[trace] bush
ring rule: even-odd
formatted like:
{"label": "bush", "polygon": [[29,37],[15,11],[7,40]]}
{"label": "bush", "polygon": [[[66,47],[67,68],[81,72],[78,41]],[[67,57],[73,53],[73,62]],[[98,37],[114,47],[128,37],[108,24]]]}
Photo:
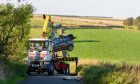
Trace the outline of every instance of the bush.
{"label": "bush", "polygon": [[139,84],[140,82],[140,77],[139,79],[140,73],[139,74],[140,70],[140,66],[133,65],[121,64],[113,64],[101,63],[97,65],[91,65],[85,66],[81,69],[80,74],[83,78],[84,81],[88,84],[94,84],[92,83],[97,84]]}
{"label": "bush", "polygon": [[4,5],[5,4],[0,4],[0,19],[1,17],[0,22],[0,56],[2,56],[6,58],[7,59],[8,57],[11,61],[12,60],[18,61],[22,59],[24,57],[22,57],[24,53],[23,53],[26,48],[28,47],[27,44],[29,36],[30,30],[30,18],[32,17],[33,9],[32,5],[29,4],[21,5],[16,8],[12,4],[8,4]]}
{"label": "bush", "polygon": [[126,18],[128,19],[124,20],[123,24],[127,26],[132,26],[133,24],[134,18],[130,17],[131,18]]}
{"label": "bush", "polygon": [[20,63],[15,63],[7,61],[6,61],[4,62],[3,63],[3,68],[4,72],[3,70],[4,74],[4,80],[2,80],[1,79],[0,84],[15,84],[21,80],[27,77],[26,70],[27,70],[25,65]]}
{"label": "bush", "polygon": [[134,20],[134,26],[137,27],[137,30],[140,30],[140,16],[138,17]]}
{"label": "bush", "polygon": [[16,84],[18,80],[22,79],[27,76],[26,73],[26,67],[23,63],[23,59],[26,55],[25,52],[28,47],[28,41],[30,30],[30,19],[34,10],[33,6],[30,4],[18,5],[20,6],[16,7],[14,5],[7,3],[9,4],[0,4],[0,61],[3,61],[5,65],[4,68],[5,81],[2,81],[2,84]]}

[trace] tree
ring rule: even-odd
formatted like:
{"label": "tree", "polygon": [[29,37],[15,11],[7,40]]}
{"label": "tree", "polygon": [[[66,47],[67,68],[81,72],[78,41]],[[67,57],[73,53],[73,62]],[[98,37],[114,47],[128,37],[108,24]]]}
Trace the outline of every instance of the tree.
{"label": "tree", "polygon": [[133,24],[134,18],[133,17],[129,17],[131,18],[126,18],[128,19],[124,20],[123,24],[126,26],[132,26]]}
{"label": "tree", "polygon": [[0,7],[0,56],[5,56],[3,57],[12,59],[16,60],[14,59],[18,60],[21,56],[22,57],[24,50],[28,47],[26,46],[28,41],[30,30],[30,19],[32,16],[33,11],[34,13],[34,9],[32,5],[31,4],[27,4],[21,5],[17,7],[13,6],[15,5],[9,4],[1,4]]}
{"label": "tree", "polygon": [[140,16],[138,16],[134,21],[134,25],[139,31],[140,29]]}

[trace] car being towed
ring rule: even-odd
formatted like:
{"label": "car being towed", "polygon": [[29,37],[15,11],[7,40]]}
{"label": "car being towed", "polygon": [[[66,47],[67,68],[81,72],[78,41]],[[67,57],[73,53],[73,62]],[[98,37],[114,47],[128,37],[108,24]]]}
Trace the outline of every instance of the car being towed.
{"label": "car being towed", "polygon": [[57,52],[58,51],[65,50],[72,51],[74,47],[74,43],[73,40],[77,37],[75,37],[71,34],[67,35],[63,35],[59,37],[54,39],[53,42],[54,43],[53,46],[53,51]]}

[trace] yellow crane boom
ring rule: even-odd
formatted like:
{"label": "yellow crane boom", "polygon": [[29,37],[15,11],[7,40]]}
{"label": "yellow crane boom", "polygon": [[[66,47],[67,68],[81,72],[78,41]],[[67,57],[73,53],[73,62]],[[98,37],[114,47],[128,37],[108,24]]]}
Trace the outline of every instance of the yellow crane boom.
{"label": "yellow crane boom", "polygon": [[[44,38],[48,38],[50,36],[47,36],[49,32],[53,32],[52,29],[49,28],[53,26],[53,23],[51,19],[51,16],[49,15],[45,16],[47,15],[43,15],[44,20],[45,19],[43,27],[43,31],[42,35]],[[62,29],[56,29],[56,34],[59,35],[57,36],[62,35]]]}
{"label": "yellow crane boom", "polygon": [[[43,31],[42,35],[44,38],[48,38],[48,36],[49,38],[48,33],[53,32],[52,29],[48,28],[53,25],[53,22],[51,20],[51,16],[49,15],[43,15],[43,19],[45,20],[44,23],[43,28],[42,32]],[[62,35],[62,30],[61,29],[57,29],[56,34],[59,35],[57,36]],[[62,56],[63,54],[62,50],[61,52],[60,50],[58,53],[59,56]]]}
{"label": "yellow crane boom", "polygon": [[43,15],[43,19],[45,19],[43,27],[43,31],[42,35],[44,38],[48,38],[47,34],[50,32],[49,25],[53,25],[49,23],[53,23],[51,21],[51,19],[50,15],[45,16],[47,15]]}

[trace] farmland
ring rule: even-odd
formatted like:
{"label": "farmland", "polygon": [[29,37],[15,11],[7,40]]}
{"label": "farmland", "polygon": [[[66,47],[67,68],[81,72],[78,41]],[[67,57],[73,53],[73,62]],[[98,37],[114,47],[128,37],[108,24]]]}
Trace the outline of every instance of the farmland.
{"label": "farmland", "polygon": [[71,33],[78,37],[77,38],[75,41],[75,47],[74,51],[70,53],[73,56],[79,56],[81,58],[93,59],[117,61],[135,62],[139,62],[140,58],[140,51],[139,45],[140,38],[139,40],[140,34],[139,32],[135,32],[123,30],[117,29],[99,29],[101,30],[95,29],[82,29],[80,30],[67,30],[66,33]]}
{"label": "farmland", "polygon": [[[140,38],[140,33],[138,32],[126,30],[120,29],[76,29],[74,30],[65,30],[65,33],[69,34],[71,33],[78,37],[77,38],[75,41],[75,47],[73,51],[68,53],[72,56],[77,56],[81,59],[91,59],[96,60],[94,59],[105,61],[119,61],[130,62],[139,63],[140,57],[140,47],[139,49],[140,44],[139,43],[140,41],[139,36]],[[34,37],[39,37],[41,34],[42,29],[32,29],[31,34]]]}
{"label": "farmland", "polygon": [[[105,29],[105,25],[99,24],[98,26],[101,26],[101,29],[95,28],[97,27],[91,28],[77,29],[77,23],[80,25],[90,24],[85,22],[84,22],[80,24],[76,21],[77,22],[72,21],[75,25],[71,28],[73,29],[65,29],[65,33],[68,34],[72,34],[77,37],[74,42],[75,42],[75,46],[73,51],[67,53],[71,56],[77,56],[79,59],[78,67],[79,73],[78,73],[83,79],[86,84],[94,84],[92,83],[99,84],[119,84],[117,83],[124,84],[139,84],[140,82],[139,76],[140,66],[139,67],[140,61],[139,63],[140,57],[140,47],[139,49],[140,44],[139,43],[140,41],[139,36],[140,38],[140,34],[138,31],[126,30],[122,28],[111,28]],[[43,20],[40,18],[36,18],[31,20],[34,21],[32,25],[30,37],[37,37],[39,38],[41,36],[42,30]],[[74,63],[71,63],[71,64],[70,68],[72,73],[73,73],[75,69],[74,67]],[[121,23],[117,23],[120,27],[121,25],[122,21],[118,20],[115,19],[115,22],[121,22]],[[72,23],[71,22],[63,19],[62,22],[64,21],[68,24]],[[114,21],[111,17],[111,19],[107,18],[105,22],[112,20]],[[40,25],[38,28],[33,26],[36,25]],[[97,25],[90,23],[94,26],[97,26]],[[100,20],[105,18],[98,18]],[[111,26],[115,26],[111,23],[108,23],[113,25]],[[64,22],[63,25],[65,25]]]}
{"label": "farmland", "polygon": [[79,73],[83,78],[84,81],[88,84],[120,84],[139,84],[140,82],[140,77],[139,79],[140,73],[139,75],[140,68],[139,63],[140,65],[139,59],[140,61],[140,52],[139,43],[140,39],[139,38],[140,34],[139,32],[121,29],[77,29],[75,30],[67,30],[64,32],[69,33],[73,33],[77,38],[75,41],[75,47],[73,51],[74,52],[70,52],[70,56],[77,56],[80,58],[79,63],[81,68]]}
{"label": "farmland", "polygon": [[[58,22],[62,24],[63,26],[68,27],[73,27],[88,26],[102,26],[100,27],[109,26],[123,26],[123,19],[113,18],[96,17],[92,16],[94,17],[82,16],[58,16],[54,15],[52,16],[51,17],[52,21],[54,22]],[[37,14],[33,16],[33,19],[31,19],[31,25],[33,28],[37,28],[40,27],[40,29],[43,25],[44,19],[43,21],[42,15],[37,15]]]}
{"label": "farmland", "polygon": [[[135,31],[126,30],[122,29],[73,29],[68,30],[68,29],[64,31],[66,32],[64,33],[69,34],[71,33],[78,38],[75,41],[75,47],[73,51],[68,53],[71,55],[69,56],[78,56],[82,61],[82,59],[86,59],[88,60],[90,59],[94,60],[109,61],[115,61],[113,62],[119,61],[137,63],[139,63],[140,57],[140,47],[139,49],[140,44],[139,43],[140,41],[139,36],[140,38],[140,33]],[[95,18],[81,17],[82,18],[72,17],[52,16],[52,20],[55,22],[60,22],[60,24],[62,19],[62,22],[70,23],[68,20],[73,20],[77,21],[73,24],[77,24],[80,20],[84,22],[86,18],[87,21],[84,23],[87,24],[86,22],[91,22],[91,18],[93,20],[106,20],[106,22],[110,21],[119,22],[115,24],[118,24],[120,27],[122,24],[122,19],[104,18]],[[41,37],[42,30],[43,20],[41,15],[34,15],[34,19],[33,17],[31,24],[32,23],[31,33],[31,37]],[[35,24],[39,26],[39,28],[34,28]],[[113,25],[113,23],[109,22],[109,23]],[[93,21],[93,22],[97,22],[98,23],[97,21]],[[79,25],[83,25],[82,23]],[[101,23],[100,27],[102,25]],[[104,28],[104,26],[102,27]]]}

